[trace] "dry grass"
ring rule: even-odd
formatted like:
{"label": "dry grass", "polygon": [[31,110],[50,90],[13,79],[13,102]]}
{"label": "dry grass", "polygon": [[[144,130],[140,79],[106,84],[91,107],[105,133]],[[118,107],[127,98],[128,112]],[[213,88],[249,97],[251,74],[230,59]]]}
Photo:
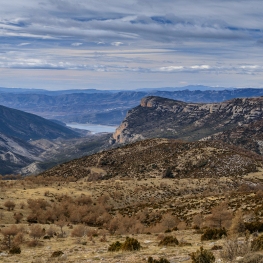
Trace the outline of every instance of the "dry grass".
{"label": "dry grass", "polygon": [[[143,262],[150,256],[157,258],[164,257],[173,262],[190,262],[190,253],[195,251],[201,246],[209,250],[215,245],[222,245],[222,239],[215,242],[208,241],[200,242],[201,234],[196,234],[196,230],[192,229],[192,217],[196,214],[201,214],[205,217],[211,212],[211,208],[226,200],[230,210],[234,211],[240,208],[248,215],[262,205],[262,199],[260,194],[254,194],[261,185],[260,182],[254,182],[254,188],[241,192],[233,192],[237,185],[250,185],[251,181],[246,181],[241,178],[222,177],[216,180],[211,178],[195,179],[172,179],[150,178],[142,180],[130,179],[126,180],[112,179],[106,181],[86,182],[84,178],[76,182],[48,181],[44,184],[40,183],[35,180],[0,181],[0,211],[2,215],[0,222],[1,229],[15,223],[14,212],[20,212],[24,215],[20,225],[25,228],[25,240],[21,246],[21,255],[10,255],[0,254],[0,262],[16,262],[25,263],[32,262],[36,263],[47,262]],[[59,197],[65,195],[75,198],[79,197],[83,194],[90,196],[96,203],[102,195],[108,194],[112,208],[110,212],[113,218],[116,214],[127,216],[143,215],[144,211],[151,215],[159,215],[172,214],[178,218],[179,222],[184,223],[183,229],[166,234],[175,236],[182,243],[191,243],[191,246],[165,247],[159,247],[159,234],[166,235],[164,226],[160,227],[162,222],[160,218],[152,221],[145,221],[144,230],[139,234],[126,233],[110,235],[106,228],[88,227],[90,232],[97,232],[95,236],[88,235],[80,238],[71,236],[72,224],[68,223],[63,229],[65,237],[61,238],[57,236],[50,239],[40,239],[39,246],[35,247],[29,247],[27,242],[33,239],[29,235],[30,226],[26,220],[31,211],[28,206],[27,200],[41,198],[52,204],[57,201]],[[139,240],[142,246],[142,250],[137,252],[107,252],[110,243],[117,241],[124,242],[127,235]],[[3,204],[9,199],[16,203],[15,211],[7,211]],[[51,258],[51,254],[55,251],[61,251],[65,254],[58,258]],[[43,224],[42,228],[48,229],[51,225]],[[219,251],[214,251],[216,258],[220,257]],[[53,224],[56,231],[60,232],[59,227]]]}

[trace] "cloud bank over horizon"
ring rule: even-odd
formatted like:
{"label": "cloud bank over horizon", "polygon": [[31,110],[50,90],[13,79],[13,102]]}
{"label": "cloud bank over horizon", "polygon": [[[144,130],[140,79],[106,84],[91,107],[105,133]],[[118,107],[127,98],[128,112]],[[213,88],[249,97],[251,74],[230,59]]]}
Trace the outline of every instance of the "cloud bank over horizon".
{"label": "cloud bank over horizon", "polygon": [[56,89],[89,88],[110,89],[130,89],[150,87],[179,86],[187,84],[198,84],[214,86],[235,87],[263,87],[263,26],[262,22],[263,12],[263,3],[259,0],[248,1],[238,0],[227,1],[203,0],[198,1],[190,0],[185,1],[129,0],[123,2],[115,0],[106,1],[98,0],[50,0],[44,1],[34,0],[14,1],[2,3],[0,13],[0,71],[1,81],[0,86],[13,87]]}

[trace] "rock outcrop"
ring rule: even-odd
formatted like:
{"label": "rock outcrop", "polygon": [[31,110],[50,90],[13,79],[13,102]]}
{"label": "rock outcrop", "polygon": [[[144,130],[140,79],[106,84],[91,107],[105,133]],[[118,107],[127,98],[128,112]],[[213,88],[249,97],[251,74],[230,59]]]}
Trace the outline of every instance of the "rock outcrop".
{"label": "rock outcrop", "polygon": [[255,121],[262,119],[263,115],[263,97],[255,98],[249,98],[235,99],[218,103],[188,103],[152,96],[150,96],[142,99],[140,105],[129,111],[126,117],[113,135],[113,142],[122,143],[132,142],[139,139],[159,137],[180,139],[188,141],[192,141],[199,140],[205,137],[234,128],[238,126],[247,125]]}

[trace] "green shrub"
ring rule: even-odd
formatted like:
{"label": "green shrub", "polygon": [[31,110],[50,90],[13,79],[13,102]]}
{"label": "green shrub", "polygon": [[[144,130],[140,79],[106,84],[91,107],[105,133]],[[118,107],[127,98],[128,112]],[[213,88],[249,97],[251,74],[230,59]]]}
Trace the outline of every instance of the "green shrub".
{"label": "green shrub", "polygon": [[129,251],[140,250],[141,246],[137,239],[127,237],[124,243],[122,244],[121,249],[125,251]]}
{"label": "green shrub", "polygon": [[158,259],[160,260],[154,259],[151,257],[149,257],[147,262],[150,263],[170,263],[167,259],[163,258]]}
{"label": "green shrub", "polygon": [[210,240],[214,240],[221,239],[223,235],[224,236],[227,236],[227,233],[225,228],[218,229],[216,228],[209,228],[205,230],[201,237],[201,241]]}
{"label": "green shrub", "polygon": [[175,246],[179,244],[179,243],[176,237],[171,236],[167,236],[165,237],[160,241],[158,245],[161,246]]}
{"label": "green shrub", "polygon": [[122,246],[122,244],[118,241],[115,242],[111,244],[110,245],[108,249],[108,251],[112,252],[116,252],[120,250]]}
{"label": "green shrub", "polygon": [[11,254],[20,254],[21,252],[21,248],[17,246],[15,246],[13,247],[9,250],[10,255]]}
{"label": "green shrub", "polygon": [[263,235],[262,235],[258,237],[252,241],[251,246],[251,250],[254,251],[258,251],[263,250]]}
{"label": "green shrub", "polygon": [[192,263],[211,263],[215,261],[215,258],[212,252],[208,250],[204,249],[203,248],[202,246],[199,251],[198,249],[196,252],[191,253],[191,255]]}

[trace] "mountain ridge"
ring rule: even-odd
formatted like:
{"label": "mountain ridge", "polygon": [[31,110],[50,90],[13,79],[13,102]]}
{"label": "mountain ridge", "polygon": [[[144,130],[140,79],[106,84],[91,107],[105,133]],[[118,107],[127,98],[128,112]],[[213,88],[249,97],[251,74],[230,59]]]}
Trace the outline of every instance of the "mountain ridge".
{"label": "mountain ridge", "polygon": [[242,125],[246,125],[263,117],[263,97],[253,98],[239,98],[226,101],[219,103],[189,103],[153,96],[142,98],[140,105],[134,108],[127,113],[126,117],[113,135],[112,142],[123,143],[131,142],[140,139],[158,137],[180,139],[188,141],[192,141],[199,140],[205,137]]}

